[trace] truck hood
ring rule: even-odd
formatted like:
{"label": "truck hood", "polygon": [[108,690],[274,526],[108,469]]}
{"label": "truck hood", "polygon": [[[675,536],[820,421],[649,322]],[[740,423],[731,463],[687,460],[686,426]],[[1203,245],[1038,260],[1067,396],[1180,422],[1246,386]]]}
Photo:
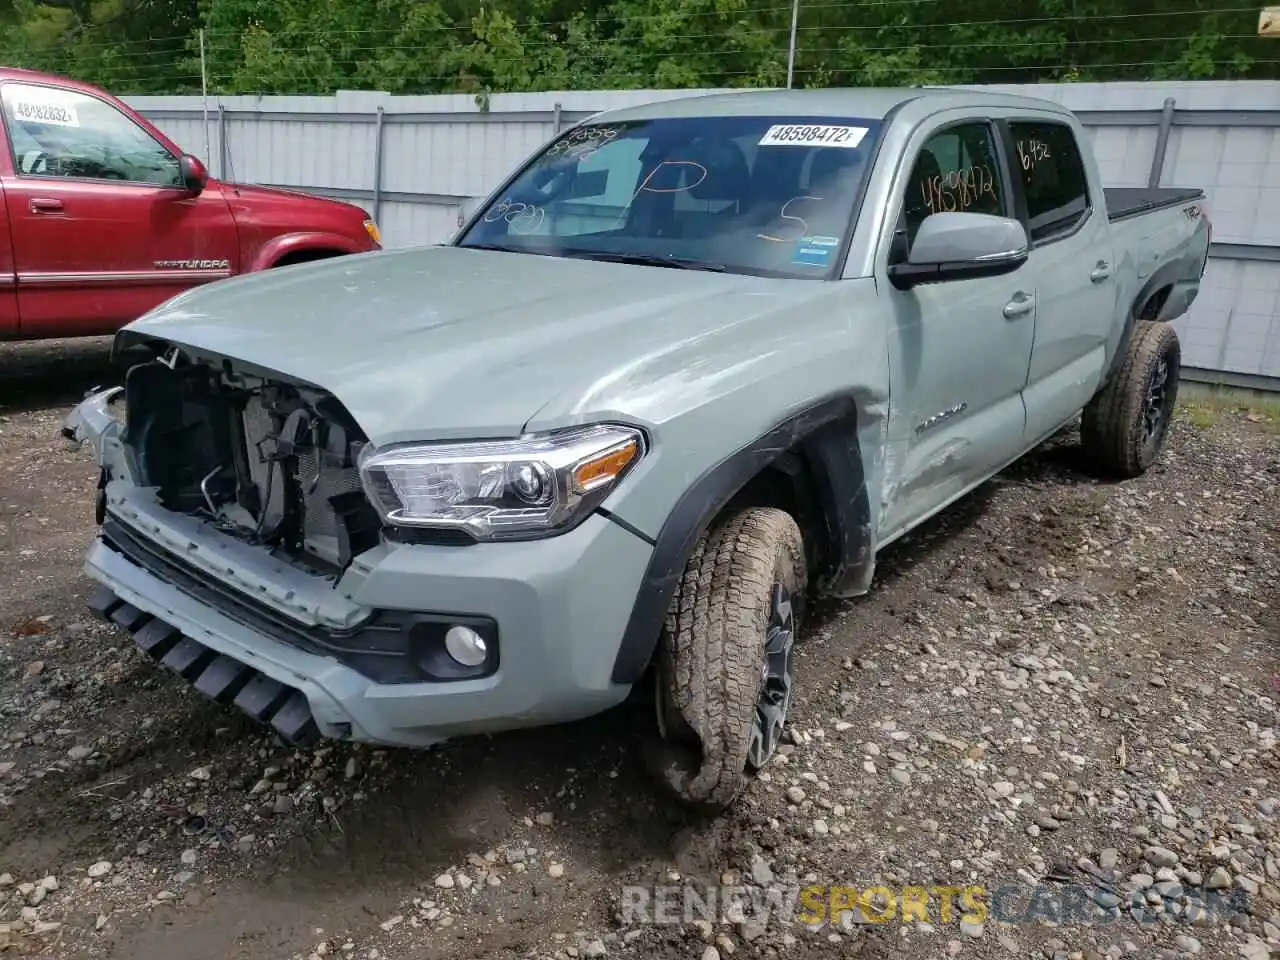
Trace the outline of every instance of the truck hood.
{"label": "truck hood", "polygon": [[246,250],[256,250],[282,236],[303,233],[333,233],[355,242],[355,249],[364,251],[371,248],[363,225],[367,212],[359,205],[298,191],[237,184],[222,184],[219,188],[236,222],[242,245]]}
{"label": "truck hood", "polygon": [[297,210],[299,202],[312,202],[316,208],[347,212],[361,209],[354,204],[321,196],[298,189],[262,186],[227,182],[223,181],[220,185],[223,193],[227,200],[234,205],[238,203],[246,205],[250,204],[260,206],[281,204]]}
{"label": "truck hood", "polygon": [[[564,424],[606,414],[649,418],[656,393],[714,379],[719,371],[761,361],[787,329],[777,313],[805,317],[805,302],[838,285],[814,281],[772,279],[442,246],[351,256],[231,279],[182,294],[124,328],[310,383],[336,395],[375,445],[411,440],[516,436],[538,413]],[[742,331],[742,325],[768,324],[768,331]]]}

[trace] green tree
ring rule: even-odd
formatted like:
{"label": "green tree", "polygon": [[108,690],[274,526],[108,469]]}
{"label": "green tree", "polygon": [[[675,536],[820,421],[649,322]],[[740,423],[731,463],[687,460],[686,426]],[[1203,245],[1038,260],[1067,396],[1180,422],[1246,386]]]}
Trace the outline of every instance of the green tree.
{"label": "green tree", "polygon": [[[210,90],[220,93],[329,93],[338,89],[376,89],[399,93],[467,92],[482,97],[499,92],[550,89],[778,86],[785,82],[791,4],[786,0],[362,0],[0,0],[0,61],[84,78],[120,93],[188,93],[200,89],[199,31],[203,28]],[[795,79],[800,86],[1280,77],[1280,49],[1255,36],[1256,11],[1196,0],[1048,0],[1013,13],[1003,0],[809,0],[802,2]]]}

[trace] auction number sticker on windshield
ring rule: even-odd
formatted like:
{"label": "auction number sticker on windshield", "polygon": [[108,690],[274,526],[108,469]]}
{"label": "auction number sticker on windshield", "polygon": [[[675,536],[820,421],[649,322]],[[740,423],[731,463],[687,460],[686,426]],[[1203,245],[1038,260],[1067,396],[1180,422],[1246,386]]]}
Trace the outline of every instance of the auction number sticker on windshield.
{"label": "auction number sticker on windshield", "polygon": [[14,94],[11,101],[13,118],[19,122],[70,127],[80,126],[76,109],[69,104],[27,89]]}
{"label": "auction number sticker on windshield", "polygon": [[758,146],[782,146],[786,145],[803,146],[828,146],[848,148],[856,148],[868,132],[867,128],[837,125],[824,125],[802,124],[793,125],[779,124],[771,126],[759,142]]}

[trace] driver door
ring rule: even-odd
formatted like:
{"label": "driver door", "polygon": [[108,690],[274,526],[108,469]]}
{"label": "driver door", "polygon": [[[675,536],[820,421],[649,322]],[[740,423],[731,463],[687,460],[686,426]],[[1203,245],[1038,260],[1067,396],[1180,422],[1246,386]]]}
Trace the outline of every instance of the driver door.
{"label": "driver door", "polygon": [[231,275],[236,266],[236,233],[229,207],[215,186],[195,196],[181,185],[177,156],[117,107],[90,94],[53,84],[9,81],[0,86],[0,103],[12,150],[15,176],[6,183],[5,195],[14,249],[20,335],[30,337],[108,334],[190,286]]}
{"label": "driver door", "polygon": [[1022,392],[1027,380],[1035,329],[1035,277],[1029,264],[1003,276],[956,279],[919,285],[905,291],[895,289],[887,278],[887,263],[904,258],[922,222],[935,212],[962,211],[1016,217],[1009,165],[994,125],[986,118],[940,119],[933,128],[919,131],[908,148],[911,172],[898,182],[893,235],[876,276],[893,310],[889,355],[892,390],[889,417],[890,451],[887,457],[880,529],[886,543],[945,506],[1018,455],[1023,447],[1026,419]]}

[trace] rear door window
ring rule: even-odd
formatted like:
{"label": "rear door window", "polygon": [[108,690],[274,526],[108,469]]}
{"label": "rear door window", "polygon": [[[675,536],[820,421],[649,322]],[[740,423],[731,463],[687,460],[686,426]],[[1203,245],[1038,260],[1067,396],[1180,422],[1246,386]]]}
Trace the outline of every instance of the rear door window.
{"label": "rear door window", "polygon": [[1083,160],[1072,129],[1065,124],[1043,121],[1030,122],[1012,122],[1008,125],[1017,151],[1012,160],[1019,171],[1028,209],[1030,239],[1034,243],[1045,242],[1069,233],[1087,216],[1091,205]]}

